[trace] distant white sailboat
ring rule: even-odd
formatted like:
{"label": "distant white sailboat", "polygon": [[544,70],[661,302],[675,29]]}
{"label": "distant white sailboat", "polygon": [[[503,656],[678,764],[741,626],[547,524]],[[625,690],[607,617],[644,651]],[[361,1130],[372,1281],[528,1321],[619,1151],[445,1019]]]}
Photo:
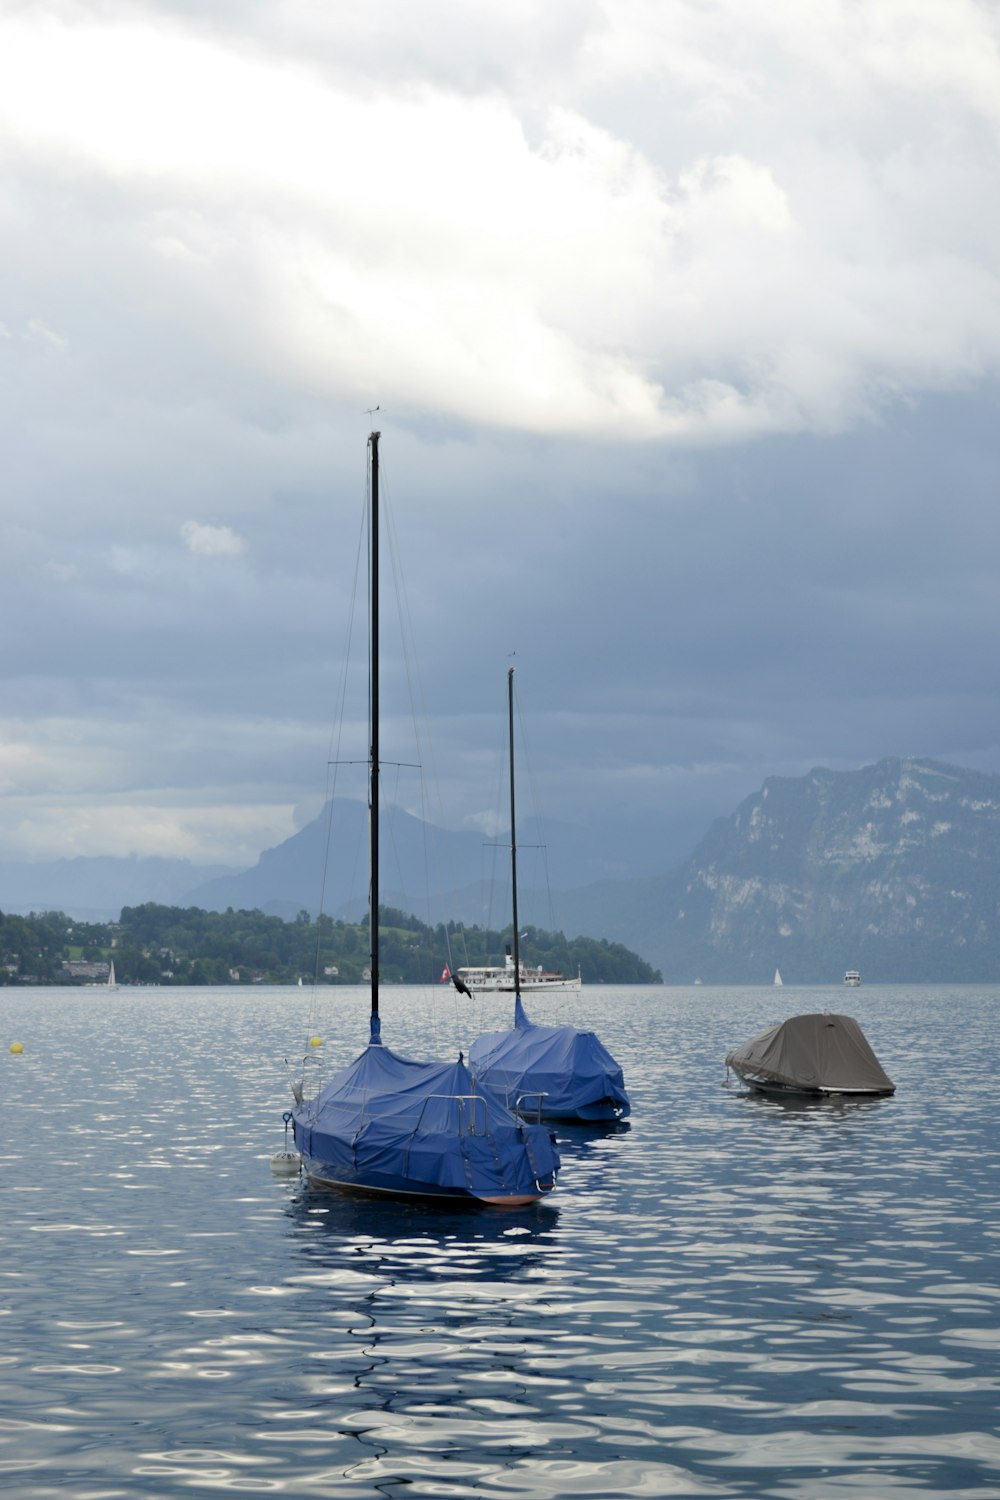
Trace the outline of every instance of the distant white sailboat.
{"label": "distant white sailboat", "polygon": [[783,986],[783,981],[780,974],[780,970],[776,968],[773,982],[775,986]]}
{"label": "distant white sailboat", "polygon": [[109,966],[109,972],[107,982],[107,988],[111,991],[116,991],[118,987],[116,980],[114,961],[112,960]]}

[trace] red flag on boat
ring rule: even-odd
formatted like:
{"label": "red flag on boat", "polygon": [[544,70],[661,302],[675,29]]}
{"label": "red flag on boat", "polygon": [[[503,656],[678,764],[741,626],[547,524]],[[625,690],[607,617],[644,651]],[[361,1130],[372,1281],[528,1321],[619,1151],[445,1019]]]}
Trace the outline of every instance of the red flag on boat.
{"label": "red flag on boat", "polygon": [[451,978],[449,967],[445,965],[439,983],[446,983]]}

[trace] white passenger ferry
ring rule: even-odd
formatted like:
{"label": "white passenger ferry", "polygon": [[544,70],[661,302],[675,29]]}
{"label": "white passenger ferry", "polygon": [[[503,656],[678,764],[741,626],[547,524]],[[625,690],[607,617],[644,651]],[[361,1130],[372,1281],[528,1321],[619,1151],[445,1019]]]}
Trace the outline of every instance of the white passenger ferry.
{"label": "white passenger ferry", "polygon": [[[457,976],[472,994],[493,992],[515,993],[515,974],[513,957],[508,947],[504,966],[491,965],[459,967]],[[522,994],[540,991],[562,991],[579,989],[582,985],[582,976],[566,978],[562,973],[544,970],[540,967],[532,969],[522,963],[520,967],[519,988]],[[446,969],[441,980],[446,980],[450,975]]]}
{"label": "white passenger ferry", "polygon": [[847,971],[844,976],[843,983],[848,986],[855,987],[861,985],[861,975],[859,971],[851,969]]}

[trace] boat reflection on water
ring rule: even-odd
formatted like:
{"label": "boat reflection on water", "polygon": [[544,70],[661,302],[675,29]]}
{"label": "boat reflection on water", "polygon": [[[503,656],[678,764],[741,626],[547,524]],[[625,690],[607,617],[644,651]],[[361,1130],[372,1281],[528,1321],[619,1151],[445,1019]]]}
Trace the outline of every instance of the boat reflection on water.
{"label": "boat reflection on water", "polygon": [[328,1271],[335,1266],[392,1281],[507,1280],[519,1275],[557,1242],[559,1209],[549,1201],[508,1209],[458,1204],[446,1207],[409,1200],[373,1199],[370,1195],[323,1191],[303,1184],[289,1201],[285,1211],[299,1239],[297,1249],[320,1270]]}
{"label": "boat reflection on water", "polygon": [[787,1116],[814,1115],[822,1118],[853,1117],[884,1108],[892,1102],[891,1096],[885,1095],[832,1094],[818,1095],[765,1093],[760,1091],[742,1089],[734,1095],[741,1105],[770,1112],[776,1119]]}
{"label": "boat reflection on water", "polygon": [[575,1142],[599,1144],[610,1137],[628,1134],[632,1129],[632,1122],[626,1119],[608,1119],[594,1122],[559,1122],[553,1127],[559,1144]]}
{"label": "boat reflection on water", "polygon": [[578,1161],[602,1152],[609,1144],[612,1150],[615,1138],[627,1135],[632,1129],[632,1122],[620,1119],[589,1123],[579,1123],[561,1122],[554,1126],[558,1149],[567,1159]]}
{"label": "boat reflection on water", "polygon": [[[559,1152],[566,1168],[562,1197],[567,1227],[574,1222],[579,1230],[581,1219],[592,1230],[608,1231],[605,1219],[610,1204],[616,1197],[620,1206],[633,1203],[633,1196],[639,1189],[634,1148],[630,1149],[631,1121],[616,1121],[600,1125],[559,1123],[555,1128]],[[561,1245],[571,1259],[574,1252],[572,1235],[559,1237]]]}
{"label": "boat reflection on water", "polygon": [[[292,1401],[283,1437],[298,1425],[297,1442],[314,1456],[311,1480],[322,1474],[324,1495],[485,1494],[470,1475],[504,1479],[530,1469],[536,1459],[541,1415],[527,1388],[552,1380],[531,1374],[550,1354],[551,1303],[559,1288],[552,1269],[566,1251],[557,1209],[548,1204],[478,1211],[305,1188],[297,1191],[287,1206],[293,1256],[286,1260],[285,1289],[321,1309],[322,1337],[297,1375],[302,1398]],[[442,1458],[462,1478],[450,1488],[442,1478]]]}

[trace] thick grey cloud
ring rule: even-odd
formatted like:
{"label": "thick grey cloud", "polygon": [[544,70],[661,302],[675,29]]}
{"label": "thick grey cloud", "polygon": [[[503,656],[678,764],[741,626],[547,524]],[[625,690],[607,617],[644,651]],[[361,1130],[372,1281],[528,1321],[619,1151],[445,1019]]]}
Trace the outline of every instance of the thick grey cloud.
{"label": "thick grey cloud", "polygon": [[[53,4],[8,8],[0,25],[0,388],[3,704],[0,714],[0,850],[6,853],[151,852],[240,861],[288,833],[322,795],[359,539],[368,407],[380,402],[386,487],[396,528],[443,818],[487,825],[495,815],[496,754],[506,659],[515,652],[541,813],[591,823],[598,838],[641,841],[647,865],[769,774],[915,752],[996,768],[996,442],[1000,320],[995,182],[1000,85],[995,12],[973,2],[810,7],[628,3],[482,6],[474,29],[455,6],[181,5]],[[409,691],[387,631],[386,699],[401,710]]]}

